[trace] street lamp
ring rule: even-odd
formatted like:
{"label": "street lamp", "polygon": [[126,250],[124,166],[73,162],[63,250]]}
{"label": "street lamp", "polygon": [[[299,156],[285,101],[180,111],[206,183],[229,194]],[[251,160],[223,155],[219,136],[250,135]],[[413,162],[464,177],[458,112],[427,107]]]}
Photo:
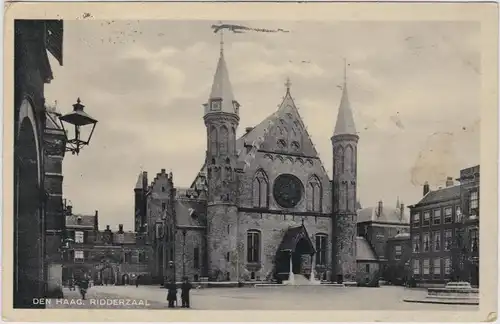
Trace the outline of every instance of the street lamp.
{"label": "street lamp", "polygon": [[[67,136],[67,131],[64,126],[64,122],[74,126],[74,138],[67,138],[67,142],[66,151],[70,151],[73,154],[79,155],[80,149],[89,144],[96,125],[98,121],[87,114],[84,110],[85,106],[81,104],[80,98],[78,98],[76,104],[73,104],[73,111],[65,115],[61,116],[59,114],[59,118],[62,122],[61,121],[61,125]],[[81,138],[81,126],[93,125],[87,140]]]}
{"label": "street lamp", "polygon": [[183,238],[183,248],[182,257],[183,273],[183,278],[182,278],[184,281],[185,273],[185,249],[186,235],[186,231],[184,228],[182,232]]}

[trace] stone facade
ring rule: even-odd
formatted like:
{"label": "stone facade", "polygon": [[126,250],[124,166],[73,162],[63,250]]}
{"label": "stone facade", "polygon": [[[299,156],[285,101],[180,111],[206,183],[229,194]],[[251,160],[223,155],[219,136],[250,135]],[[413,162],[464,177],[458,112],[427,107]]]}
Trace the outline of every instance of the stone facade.
{"label": "stone facade", "polygon": [[[355,281],[357,272],[356,257],[356,237],[357,135],[347,97],[347,89],[345,83],[332,143],[334,171],[333,182],[329,177],[318,155],[292,97],[289,82],[279,109],[254,127],[247,127],[245,133],[237,140],[235,135],[239,124],[239,103],[235,100],[222,49],[211,92],[204,108],[204,121],[207,133],[207,146],[205,162],[189,188],[174,188],[173,210],[166,212],[163,219],[148,216],[148,237],[152,238],[151,224],[173,231],[161,249],[155,249],[155,258],[159,260],[166,254],[174,255],[167,263],[163,262],[163,281],[187,276],[191,279],[205,277],[217,281],[272,280],[289,273],[290,262],[295,273],[310,276],[313,258],[317,276],[329,280]],[[148,197],[146,211],[150,215],[157,213],[158,203]],[[154,184],[142,189],[147,197],[155,192]]]}

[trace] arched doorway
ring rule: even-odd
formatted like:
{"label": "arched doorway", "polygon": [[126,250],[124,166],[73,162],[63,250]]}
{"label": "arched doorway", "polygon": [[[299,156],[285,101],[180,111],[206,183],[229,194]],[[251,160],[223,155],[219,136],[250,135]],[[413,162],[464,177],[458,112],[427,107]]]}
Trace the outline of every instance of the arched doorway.
{"label": "arched doorway", "polygon": [[37,297],[44,297],[44,239],[43,216],[43,196],[40,191],[41,183],[40,158],[38,136],[33,109],[28,100],[24,100],[20,108],[18,130],[14,151],[14,161],[15,175],[14,184],[15,188],[14,219],[14,304],[16,308],[36,308],[32,301]]}
{"label": "arched doorway", "polygon": [[114,285],[115,283],[115,272],[111,265],[105,265],[100,271],[100,275],[102,282],[103,285]]}
{"label": "arched doorway", "polygon": [[129,277],[128,274],[124,274],[122,277],[122,284],[125,285],[129,285],[130,283]]}
{"label": "arched doorway", "polygon": [[309,244],[307,240],[303,238],[298,241],[294,251],[292,253],[292,270],[294,274],[300,274],[302,273],[303,263],[303,255],[310,255],[311,253]]}
{"label": "arched doorway", "polygon": [[276,252],[275,263],[274,277],[280,282],[288,279],[290,271],[290,262],[293,274],[304,274],[304,256],[310,256],[314,254],[315,250],[304,226],[288,228],[285,232],[281,243]]}

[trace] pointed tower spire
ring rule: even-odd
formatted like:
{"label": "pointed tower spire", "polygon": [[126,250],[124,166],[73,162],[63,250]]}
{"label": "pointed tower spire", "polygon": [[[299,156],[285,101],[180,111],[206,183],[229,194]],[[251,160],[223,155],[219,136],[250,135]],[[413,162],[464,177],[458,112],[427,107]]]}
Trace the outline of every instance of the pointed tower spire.
{"label": "pointed tower spire", "polygon": [[136,185],[134,189],[143,189],[143,173],[141,169],[141,172],[139,174]]}
{"label": "pointed tower spire", "polygon": [[205,114],[212,112],[221,112],[238,114],[239,105],[234,98],[234,96],[224,55],[224,40],[222,31],[220,31],[221,35],[220,44],[220,54],[208,102],[205,106]]}
{"label": "pointed tower spire", "polygon": [[342,95],[334,131],[334,135],[344,135],[348,134],[352,135],[356,135],[356,130],[353,116],[348,97],[347,86],[347,64],[344,58],[344,83],[342,89]]}

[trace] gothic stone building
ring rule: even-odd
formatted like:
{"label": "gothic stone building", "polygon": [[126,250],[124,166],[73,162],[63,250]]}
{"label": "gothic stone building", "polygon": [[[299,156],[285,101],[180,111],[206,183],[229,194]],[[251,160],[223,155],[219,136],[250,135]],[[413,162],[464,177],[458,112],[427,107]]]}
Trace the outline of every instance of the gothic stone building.
{"label": "gothic stone building", "polygon": [[160,280],[188,275],[191,279],[206,277],[210,280],[231,281],[287,279],[291,264],[294,273],[309,276],[312,263],[319,277],[329,280],[355,281],[357,276],[356,194],[357,154],[358,137],[349,103],[345,81],[335,128],[331,138],[333,160],[328,163],[333,169],[333,179],[330,179],[308,133],[292,97],[288,81],[285,95],[278,109],[256,126],[247,128],[240,138],[235,137],[240,123],[240,105],[233,93],[222,49],[221,51],[210,95],[204,106],[204,122],[207,134],[206,158],[190,188],[174,188],[173,175],[162,170],[149,185],[146,174],[141,172],[135,190],[136,230],[146,232],[155,252],[155,276]]}

